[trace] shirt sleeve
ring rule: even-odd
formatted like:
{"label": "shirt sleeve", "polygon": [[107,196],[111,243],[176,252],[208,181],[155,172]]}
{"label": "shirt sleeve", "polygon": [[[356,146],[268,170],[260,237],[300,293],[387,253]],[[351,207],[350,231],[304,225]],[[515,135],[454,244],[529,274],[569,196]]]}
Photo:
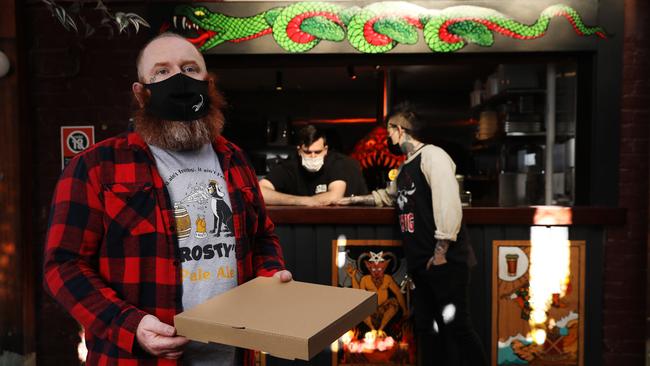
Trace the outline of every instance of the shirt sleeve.
{"label": "shirt sleeve", "polygon": [[52,202],[44,256],[44,287],[88,332],[115,345],[128,353],[132,353],[134,349],[136,328],[147,313],[138,309],[120,298],[116,292],[106,284],[98,272],[97,259],[104,232],[103,227],[103,205],[98,182],[91,177],[84,154],[71,161],[63,173],[57,185]]}
{"label": "shirt sleeve", "polygon": [[371,193],[375,202],[375,206],[379,207],[388,206],[394,206],[395,199],[397,192],[396,184],[396,180],[394,180],[389,182],[386,188],[372,191]]}
{"label": "shirt sleeve", "polygon": [[446,152],[440,148],[430,145],[423,149],[421,153],[421,169],[425,178],[431,189],[433,213],[434,213],[434,220],[437,229],[434,235],[436,239],[456,241],[461,226],[462,218],[462,207],[460,199],[458,184],[455,177],[455,164]]}
{"label": "shirt sleeve", "polygon": [[270,171],[265,178],[270,181],[273,185],[276,191],[290,194],[294,194],[290,188],[290,181],[292,177],[289,167],[289,162],[285,160],[281,162]]}
{"label": "shirt sleeve", "polygon": [[346,197],[352,194],[357,195],[363,195],[368,194],[367,186],[360,167],[359,163],[355,160],[344,155],[342,155],[340,159],[329,168],[332,170],[330,183],[337,180],[342,180],[346,182]]}
{"label": "shirt sleeve", "polygon": [[350,175],[352,183],[353,191],[352,189],[351,194],[360,195],[364,195],[368,194],[367,184],[363,175],[359,162],[349,157],[349,163]]}

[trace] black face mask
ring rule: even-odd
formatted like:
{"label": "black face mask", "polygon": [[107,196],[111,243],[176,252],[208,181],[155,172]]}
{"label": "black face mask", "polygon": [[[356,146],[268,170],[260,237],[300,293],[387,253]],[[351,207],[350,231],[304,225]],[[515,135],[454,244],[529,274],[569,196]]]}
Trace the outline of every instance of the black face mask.
{"label": "black face mask", "polygon": [[144,86],[151,91],[151,97],[146,107],[148,113],[156,117],[172,121],[193,121],[206,115],[209,111],[208,81],[198,80],[194,79],[183,74],[179,73],[165,80],[159,82],[148,84]]}
{"label": "black face mask", "polygon": [[389,138],[391,137],[387,137],[387,141],[386,142],[388,149],[391,154],[399,156],[403,155],[403,153],[400,147],[399,148],[399,143],[397,143],[393,144],[391,139]]}

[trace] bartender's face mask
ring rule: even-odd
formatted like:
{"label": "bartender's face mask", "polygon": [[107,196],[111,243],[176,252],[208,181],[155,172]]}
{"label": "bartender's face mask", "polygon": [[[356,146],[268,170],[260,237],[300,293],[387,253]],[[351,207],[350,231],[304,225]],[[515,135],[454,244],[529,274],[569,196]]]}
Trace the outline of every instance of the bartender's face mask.
{"label": "bartender's face mask", "polygon": [[323,138],[319,138],[319,139],[309,146],[308,147],[304,145],[298,147],[298,152],[301,158],[303,168],[309,172],[318,172],[322,167],[324,163],[324,159],[327,154],[328,147],[325,143]]}
{"label": "bartender's face mask", "polygon": [[394,124],[389,121],[387,125],[388,138],[387,144],[388,150],[394,155],[402,155],[405,153],[401,149],[400,144],[400,140],[401,140],[405,130],[395,124]]}

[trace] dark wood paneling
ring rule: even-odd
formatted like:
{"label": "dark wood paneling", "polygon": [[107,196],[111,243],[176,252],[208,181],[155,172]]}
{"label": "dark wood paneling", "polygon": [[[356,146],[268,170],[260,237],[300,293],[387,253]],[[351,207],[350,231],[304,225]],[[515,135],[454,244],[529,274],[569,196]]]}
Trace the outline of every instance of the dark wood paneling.
{"label": "dark wood paneling", "polygon": [[316,237],[319,244],[316,252],[318,257],[317,256],[316,266],[317,274],[316,272],[317,283],[324,284],[331,284],[331,265],[332,257],[330,241],[336,237],[334,228],[330,226],[315,226],[316,230]]}
{"label": "dark wood paneling", "polygon": [[316,280],[315,271],[315,265],[317,260],[316,255],[316,235],[314,228],[310,226],[296,226],[294,234],[296,259],[294,276],[296,280],[300,281],[313,282]]}
{"label": "dark wood paneling", "polygon": [[[293,264],[295,261],[295,247],[292,235],[292,228],[289,226],[281,225],[275,227],[275,233],[281,238],[280,242],[282,247],[285,264],[289,270],[294,271]],[[292,264],[291,268],[289,264]]]}
{"label": "dark wood paneling", "polygon": [[9,74],[0,78],[0,154],[0,202],[2,202],[2,215],[0,215],[0,353],[7,351],[21,355],[33,354],[35,347],[34,300],[37,269],[33,243],[29,236],[34,227],[30,223],[30,187],[34,174],[29,157],[30,139],[27,133],[28,127],[25,116],[24,99],[26,84],[24,59],[16,21],[16,7],[18,2],[14,0],[0,0],[0,50],[8,57],[10,64]]}
{"label": "dark wood paneling", "polygon": [[[352,224],[391,225],[395,223],[395,213],[392,207],[377,208],[373,207],[303,207],[281,206],[268,206],[269,215],[275,224],[341,224],[348,225]],[[473,207],[463,209],[464,220],[466,224],[479,225],[533,225],[536,209],[532,207],[494,208]],[[572,207],[572,224],[577,225],[624,225],[626,220],[626,209],[610,207]]]}
{"label": "dark wood paneling", "polygon": [[[468,228],[472,248],[473,248],[477,261],[476,266],[471,269],[470,286],[470,293],[469,297],[471,317],[472,323],[481,340],[485,343],[489,338],[489,325],[483,320],[489,311],[489,306],[487,310],[485,305],[491,303],[489,298],[490,290],[489,282],[490,278],[490,273],[487,267],[491,262],[485,260],[486,252],[486,248],[483,244],[484,226],[472,226]],[[483,344],[487,352],[487,344]]]}
{"label": "dark wood paneling", "polygon": [[395,221],[395,216],[393,208],[344,207],[302,207],[280,206],[268,206],[269,215],[275,224],[284,224],[288,223],[295,224],[378,224],[376,225],[386,224]]}
{"label": "dark wood paneling", "polygon": [[[400,239],[398,229],[393,223],[389,225],[319,225],[303,224],[297,225],[281,224],[276,228],[282,244],[289,256],[285,254],[288,269],[293,271],[298,280],[324,284],[331,284],[332,257],[331,252],[332,241],[342,235],[347,239]],[[530,240],[530,226],[520,225],[467,225],[471,241],[477,260],[477,265],[473,268],[470,286],[470,305],[472,322],[488,354],[491,350],[491,325],[492,248],[494,240]],[[586,272],[587,286],[585,294],[585,365],[601,366],[602,314],[603,245],[604,231],[603,226],[584,225],[570,227],[570,240],[586,240]],[[272,357],[267,358],[269,365],[330,365],[331,352],[326,350],[309,362],[280,360]]]}
{"label": "dark wood paneling", "polygon": [[[486,290],[486,297],[481,305],[485,305],[482,313],[477,308],[478,304],[473,304],[474,318],[475,320],[479,314],[483,314],[483,323],[474,323],[482,328],[485,333],[482,339],[484,348],[486,349],[488,357],[491,353],[492,337],[491,319],[492,309],[491,288],[492,290],[492,274],[494,270],[492,266],[492,255],[493,257],[492,245],[493,241],[506,239],[505,228],[498,226],[483,226],[483,241],[474,245],[482,245],[485,251],[485,257],[481,259],[485,264],[485,269],[483,283]],[[521,238],[508,238],[511,239],[523,239]]]}
{"label": "dark wood paneling", "polygon": [[0,0],[0,9],[2,9],[2,14],[0,17],[0,38],[4,38],[11,39],[15,38],[16,34],[16,8],[15,6],[16,0]]}
{"label": "dark wood paneling", "polygon": [[[22,274],[25,270],[21,265],[22,250],[20,237],[20,217],[20,196],[21,192],[20,175],[20,147],[13,143],[19,139],[18,116],[18,78],[15,72],[10,74],[0,79],[0,128],[3,132],[0,136],[0,156],[4,157],[0,161],[0,201],[2,205],[3,213],[0,217],[0,337],[7,345],[6,349],[12,352],[22,354],[22,342],[20,338],[22,334],[22,302],[23,290],[21,286]],[[0,39],[0,48],[7,56],[12,64],[15,65],[17,56],[15,41]],[[0,23],[6,18],[3,14],[0,18]]]}
{"label": "dark wood paneling", "polygon": [[582,226],[571,228],[569,234],[571,240],[586,240],[585,296],[584,333],[585,339],[584,346],[585,352],[584,356],[585,360],[585,365],[590,365],[599,366],[603,364],[602,352],[603,342],[603,298],[604,262],[604,230],[596,226]]}

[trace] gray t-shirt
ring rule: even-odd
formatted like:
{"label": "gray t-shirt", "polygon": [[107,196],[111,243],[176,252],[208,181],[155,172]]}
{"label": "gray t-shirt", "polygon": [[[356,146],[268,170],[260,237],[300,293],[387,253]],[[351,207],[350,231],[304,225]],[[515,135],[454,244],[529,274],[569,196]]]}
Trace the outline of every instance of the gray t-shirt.
{"label": "gray t-shirt", "polygon": [[[184,309],[189,309],[217,295],[237,286],[237,263],[235,253],[235,241],[231,205],[227,187],[218,158],[211,145],[207,144],[197,150],[179,152],[166,150],[150,145],[159,172],[168,190],[174,208],[182,267],[183,290],[182,303]],[[201,365],[234,365],[234,348],[229,346],[191,342],[184,353],[183,364],[196,366]]]}

